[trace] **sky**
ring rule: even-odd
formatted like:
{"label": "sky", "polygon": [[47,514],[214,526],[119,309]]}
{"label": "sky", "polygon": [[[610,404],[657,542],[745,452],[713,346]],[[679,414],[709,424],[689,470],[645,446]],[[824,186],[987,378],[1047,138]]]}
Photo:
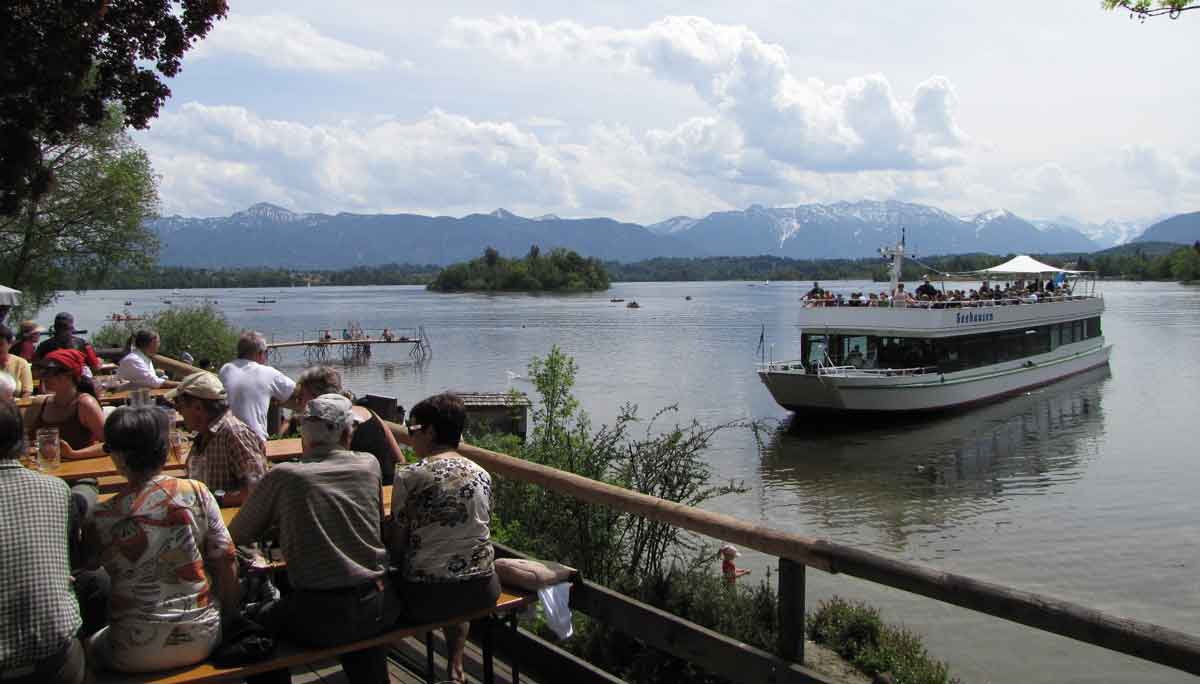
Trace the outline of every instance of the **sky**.
{"label": "sky", "polygon": [[411,213],[458,216],[502,207],[521,215],[604,216],[645,224],[680,215],[702,217],[714,211],[835,201],[893,200],[930,204],[963,216],[1001,207],[1027,218],[1137,221],[1200,209],[1200,143],[1191,124],[1200,119],[1200,82],[1191,70],[1200,42],[1200,16],[1137,22],[1124,13],[1102,11],[1099,0],[1050,0],[997,3],[908,0],[902,3],[728,2],[439,2],[258,0],[231,3],[231,12],[187,56],[158,119],[134,137],[148,152],[159,178],[162,215],[224,216],[264,201],[298,212]]}

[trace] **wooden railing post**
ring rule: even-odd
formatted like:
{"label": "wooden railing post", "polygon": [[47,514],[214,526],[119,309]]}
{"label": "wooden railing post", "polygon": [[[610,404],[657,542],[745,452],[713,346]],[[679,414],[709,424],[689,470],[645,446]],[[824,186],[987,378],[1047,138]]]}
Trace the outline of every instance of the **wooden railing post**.
{"label": "wooden railing post", "polygon": [[802,564],[786,558],[780,558],[779,563],[778,598],[779,630],[778,653],[780,657],[800,663],[804,662],[805,581],[806,567]]}

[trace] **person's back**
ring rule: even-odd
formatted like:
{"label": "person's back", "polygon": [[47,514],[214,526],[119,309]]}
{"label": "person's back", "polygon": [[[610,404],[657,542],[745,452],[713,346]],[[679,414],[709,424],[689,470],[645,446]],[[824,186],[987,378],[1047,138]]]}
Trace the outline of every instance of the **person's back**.
{"label": "person's back", "polygon": [[289,580],[296,589],[323,590],[349,587],[381,577],[386,570],[386,554],[380,534],[381,512],[381,476],[378,462],[371,454],[331,448],[311,455],[320,459],[278,464],[267,473],[231,525],[236,539],[243,540],[239,533],[251,526],[278,524],[280,547],[288,561]]}
{"label": "person's back", "polygon": [[3,451],[0,455],[0,564],[0,670],[6,684],[13,682],[65,683],[82,681],[85,674],[82,648],[75,637],[82,623],[77,601],[71,586],[69,550],[71,503],[70,492],[64,481],[26,469],[17,458],[24,449],[19,411],[10,401],[0,404]]}
{"label": "person's back", "polygon": [[238,339],[238,359],[224,365],[219,372],[219,378],[227,393],[230,410],[264,439],[268,439],[267,416],[271,399],[282,401],[290,398],[295,389],[295,383],[288,377],[272,367],[266,365],[266,341],[256,333],[245,333]]}

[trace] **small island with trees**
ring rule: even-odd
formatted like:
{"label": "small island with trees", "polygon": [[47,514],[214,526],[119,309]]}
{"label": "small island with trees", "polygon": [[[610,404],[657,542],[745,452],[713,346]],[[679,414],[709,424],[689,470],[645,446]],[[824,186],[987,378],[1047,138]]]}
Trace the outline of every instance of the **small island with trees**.
{"label": "small island with trees", "polygon": [[537,245],[533,245],[525,257],[510,259],[502,257],[496,249],[489,246],[481,257],[464,263],[453,264],[441,270],[427,287],[429,290],[443,292],[575,292],[601,291],[609,289],[609,276],[599,259],[582,257],[576,252],[565,249],[555,249],[545,256]]}

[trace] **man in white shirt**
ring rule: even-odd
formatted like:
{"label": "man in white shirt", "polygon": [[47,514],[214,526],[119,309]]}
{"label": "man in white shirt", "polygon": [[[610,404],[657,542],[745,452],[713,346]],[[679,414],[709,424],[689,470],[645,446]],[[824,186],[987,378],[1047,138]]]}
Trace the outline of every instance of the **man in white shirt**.
{"label": "man in white shirt", "polygon": [[151,357],[159,352],[160,340],[159,336],[156,332],[145,330],[138,330],[133,337],[129,352],[120,360],[117,371],[117,376],[128,383],[132,388],[146,388],[175,387],[177,383],[167,380],[159,375],[154,367]]}
{"label": "man in white shirt", "polygon": [[245,332],[238,340],[238,358],[220,368],[219,377],[227,392],[230,410],[264,439],[268,439],[267,416],[270,400],[285,401],[291,397],[295,389],[295,382],[279,371],[266,365],[267,349],[265,338],[257,332]]}

